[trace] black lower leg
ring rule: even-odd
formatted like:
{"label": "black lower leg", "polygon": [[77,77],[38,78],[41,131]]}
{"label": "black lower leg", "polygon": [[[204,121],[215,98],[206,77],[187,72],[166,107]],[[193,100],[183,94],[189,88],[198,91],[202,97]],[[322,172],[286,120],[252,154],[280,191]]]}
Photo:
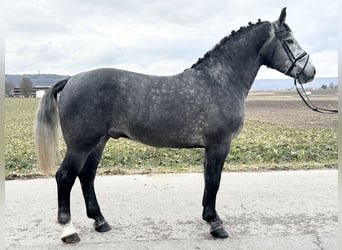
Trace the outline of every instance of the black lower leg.
{"label": "black lower leg", "polygon": [[61,238],[62,242],[69,244],[76,243],[80,242],[80,238],[74,229],[71,231],[64,228],[69,226],[66,226],[71,223],[70,204],[70,193],[73,185],[75,181],[76,177],[75,175],[68,175],[66,171],[62,168],[57,171],[56,176],[57,185],[58,189],[58,222],[64,226],[63,232]]}
{"label": "black lower leg", "polygon": [[76,175],[69,175],[67,171],[62,168],[57,171],[56,176],[57,185],[58,193],[58,222],[61,224],[65,224],[69,222],[71,218],[70,211],[70,194],[71,190],[76,178]]}
{"label": "black lower leg", "polygon": [[102,153],[105,143],[108,139],[103,139],[94,149],[88,157],[86,162],[81,172],[80,171],[79,177],[85,202],[87,211],[87,216],[90,218],[95,220],[94,226],[96,231],[101,232],[105,232],[110,230],[111,228],[104,218],[100,210],[97,200],[94,187],[94,181],[97,167],[100,161]]}
{"label": "black lower leg", "polygon": [[110,230],[111,228],[104,218],[100,210],[97,200],[94,188],[94,178],[95,176],[92,177],[88,175],[80,175],[79,177],[81,184],[86,206],[87,212],[87,216],[90,218],[95,220],[94,225],[95,230],[99,232],[105,232]]}
{"label": "black lower leg", "polygon": [[212,146],[206,148],[205,161],[204,176],[205,180],[205,188],[204,192],[202,206],[203,204],[203,212],[202,216],[211,226],[211,234],[215,237],[220,238],[224,238],[228,237],[228,235],[223,227],[222,222],[216,211],[216,197],[219,187],[221,178],[221,174],[223,167],[225,159],[229,150],[229,146],[225,145],[221,145],[219,146]]}
{"label": "black lower leg", "polygon": [[63,242],[68,243],[76,243],[80,241],[80,239],[78,235],[72,226],[71,222],[70,205],[70,193],[78,173],[84,163],[86,154],[78,153],[80,154],[71,154],[67,152],[62,164],[56,174],[56,179],[58,191],[58,221],[63,227],[63,232],[61,238]]}

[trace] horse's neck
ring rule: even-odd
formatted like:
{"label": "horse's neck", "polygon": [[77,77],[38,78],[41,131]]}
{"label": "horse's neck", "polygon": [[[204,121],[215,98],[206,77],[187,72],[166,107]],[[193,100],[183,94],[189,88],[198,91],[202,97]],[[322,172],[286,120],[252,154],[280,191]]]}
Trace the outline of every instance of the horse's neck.
{"label": "horse's neck", "polygon": [[264,23],[259,24],[254,27],[245,28],[246,30],[241,34],[237,34],[224,43],[220,49],[213,51],[213,56],[208,57],[205,63],[205,70],[214,78],[221,82],[221,84],[233,85],[238,88],[247,95],[256,76],[261,65],[262,59],[260,53],[263,47],[270,37],[271,25],[268,21]]}

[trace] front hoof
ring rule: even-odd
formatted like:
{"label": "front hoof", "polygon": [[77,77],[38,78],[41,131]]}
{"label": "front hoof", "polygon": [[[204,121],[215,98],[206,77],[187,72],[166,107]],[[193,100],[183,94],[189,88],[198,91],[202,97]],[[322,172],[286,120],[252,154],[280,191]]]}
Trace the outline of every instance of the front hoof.
{"label": "front hoof", "polygon": [[228,238],[228,234],[225,229],[224,229],[222,225],[220,226],[215,228],[211,228],[210,232],[213,237],[218,238]]}
{"label": "front hoof", "polygon": [[210,232],[213,237],[218,238],[228,238],[228,234],[225,229],[224,229],[222,220],[219,217],[215,219],[209,222],[209,223],[211,227]]}
{"label": "front hoof", "polygon": [[97,232],[106,232],[111,230],[111,226],[105,221],[100,221],[102,222],[96,222],[94,223],[94,227]]}
{"label": "front hoof", "polygon": [[74,233],[74,234],[67,236],[61,238],[62,241],[67,244],[72,244],[80,242],[80,238],[77,233]]}

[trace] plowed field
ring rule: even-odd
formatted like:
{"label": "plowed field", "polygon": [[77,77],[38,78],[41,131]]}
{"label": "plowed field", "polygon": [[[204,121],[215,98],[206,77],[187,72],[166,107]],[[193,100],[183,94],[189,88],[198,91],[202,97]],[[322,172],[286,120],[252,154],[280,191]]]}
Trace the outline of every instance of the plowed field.
{"label": "plowed field", "polygon": [[[306,127],[311,128],[337,128],[338,124],[338,114],[320,114],[309,109],[295,92],[285,91],[281,92],[251,92],[247,98],[246,111],[246,119],[285,125],[304,128]],[[312,91],[310,97],[315,105],[319,107],[331,109],[336,109],[338,104],[337,97],[337,91],[324,90],[320,91]]]}

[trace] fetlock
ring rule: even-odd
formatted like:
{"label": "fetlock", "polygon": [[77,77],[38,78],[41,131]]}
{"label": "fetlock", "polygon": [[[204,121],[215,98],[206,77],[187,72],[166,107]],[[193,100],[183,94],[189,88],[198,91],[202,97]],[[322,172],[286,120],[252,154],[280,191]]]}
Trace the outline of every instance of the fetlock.
{"label": "fetlock", "polygon": [[217,215],[216,211],[213,211],[205,207],[204,206],[202,216],[203,220],[204,220],[208,222],[215,220]]}
{"label": "fetlock", "polygon": [[68,223],[71,219],[70,213],[62,212],[58,212],[58,222],[63,225]]}

